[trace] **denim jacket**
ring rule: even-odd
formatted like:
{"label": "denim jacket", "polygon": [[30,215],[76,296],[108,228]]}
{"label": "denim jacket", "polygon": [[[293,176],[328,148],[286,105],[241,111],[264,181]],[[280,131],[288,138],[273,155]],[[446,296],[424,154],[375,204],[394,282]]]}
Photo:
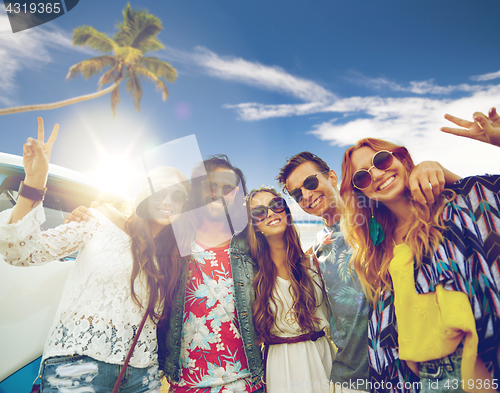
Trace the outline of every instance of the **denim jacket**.
{"label": "denim jacket", "polygon": [[[253,288],[254,271],[257,269],[257,265],[250,256],[248,244],[246,238],[246,229],[233,236],[229,247],[231,267],[234,285],[236,311],[245,353],[253,385],[260,383],[263,377],[263,364],[260,347],[255,342],[256,336],[252,316],[252,306],[255,296]],[[186,290],[185,285],[181,285],[177,298],[168,318],[167,326],[160,325],[157,330],[158,338],[158,358],[160,367],[170,381],[179,382],[180,378],[181,364],[180,359],[182,323]]]}

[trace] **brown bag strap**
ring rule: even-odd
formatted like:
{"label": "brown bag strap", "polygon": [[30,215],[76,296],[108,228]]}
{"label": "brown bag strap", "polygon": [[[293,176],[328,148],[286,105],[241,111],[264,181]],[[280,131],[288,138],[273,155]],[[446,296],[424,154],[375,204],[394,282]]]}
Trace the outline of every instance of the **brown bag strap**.
{"label": "brown bag strap", "polygon": [[112,393],[117,393],[129,362],[132,355],[137,342],[142,330],[148,315],[147,311],[143,318],[136,334],[134,340],[128,353],[126,358],[116,382],[115,383]]}
{"label": "brown bag strap", "polygon": [[30,392],[31,393],[39,393],[41,389],[41,385],[39,382],[37,385],[36,381],[41,377],[39,376],[37,376],[37,377],[33,383],[32,388]]}

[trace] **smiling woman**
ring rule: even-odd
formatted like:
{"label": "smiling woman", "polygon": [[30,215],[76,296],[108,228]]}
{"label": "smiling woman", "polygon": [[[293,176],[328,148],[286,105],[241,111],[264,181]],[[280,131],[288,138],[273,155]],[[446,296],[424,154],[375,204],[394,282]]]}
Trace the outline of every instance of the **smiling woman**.
{"label": "smiling woman", "polygon": [[[493,333],[500,331],[500,282],[498,277],[499,255],[495,250],[498,245],[500,176],[479,176],[461,179],[434,199],[434,203],[422,204],[413,199],[409,184],[409,175],[415,166],[407,148],[378,139],[366,138],[347,150],[343,159],[341,195],[346,203],[344,224],[354,250],[352,262],[373,305],[368,328],[371,381],[384,382],[390,391],[406,391],[400,381],[416,383],[422,392],[433,391],[448,391],[454,380],[463,382],[455,391],[496,390],[494,381],[500,371],[496,354],[500,345],[500,339]],[[373,236],[374,229],[383,232],[384,236]]]}
{"label": "smiling woman", "polygon": [[[157,354],[156,325],[169,314],[163,314],[164,308],[170,308],[182,281],[180,277],[185,261],[179,253],[178,241],[192,242],[188,235],[193,233],[187,220],[179,224],[179,217],[166,216],[167,212],[179,211],[186,198],[173,197],[167,187],[178,186],[175,195],[187,195],[189,187],[181,183],[185,178],[179,170],[163,168],[150,172],[143,184],[143,191],[135,198],[134,207],[143,207],[126,218],[116,210],[104,208],[91,210],[92,216],[88,221],[74,222],[43,231],[39,229],[45,218],[42,206],[51,153],[58,131],[57,125],[48,141],[44,141],[43,119],[38,118],[38,139],[29,138],[23,149],[24,180],[21,184],[15,206],[0,213],[0,252],[4,260],[11,265],[27,267],[42,265],[66,257],[76,250],[80,252],[65,284],[57,311],[45,345],[40,372],[41,390],[47,392],[58,391],[58,386],[92,389],[96,386],[104,386],[111,391],[121,370],[127,370],[128,377],[120,386],[134,392],[160,392]],[[149,203],[158,193],[162,194],[162,209],[149,208]],[[174,220],[179,225],[175,237],[171,224]],[[122,366],[130,360],[128,368]],[[129,350],[131,356],[125,360]],[[148,217],[141,217],[145,211]]]}
{"label": "smiling woman", "polygon": [[262,187],[258,190],[254,190],[247,196],[246,201],[249,220],[248,231],[248,241],[252,258],[258,262],[258,271],[254,277],[255,302],[253,308],[254,325],[260,340],[265,346],[265,368],[266,388],[269,393],[280,392],[291,392],[299,386],[306,387],[302,392],[329,391],[329,378],[334,356],[324,330],[329,324],[328,310],[324,286],[316,266],[313,266],[312,259],[303,255],[299,237],[286,202],[274,189]]}
{"label": "smiling woman", "polygon": [[[0,327],[0,345],[3,354],[0,358],[0,381],[6,380],[0,384],[0,392],[29,391],[29,386],[36,377],[40,361],[34,363],[27,374],[9,376],[21,367],[41,356],[44,342],[48,334],[65,281],[74,263],[77,252],[57,262],[26,271],[5,263],[0,255],[0,296],[3,300],[0,305],[0,314],[4,323]],[[44,201],[44,210],[46,218],[43,228],[48,229],[61,225],[67,213],[80,205],[104,198],[109,202],[124,202],[119,196],[103,192],[93,180],[79,173],[51,164],[47,182],[47,190]],[[0,212],[13,208],[18,198],[18,190],[24,175],[22,157],[0,153]]]}

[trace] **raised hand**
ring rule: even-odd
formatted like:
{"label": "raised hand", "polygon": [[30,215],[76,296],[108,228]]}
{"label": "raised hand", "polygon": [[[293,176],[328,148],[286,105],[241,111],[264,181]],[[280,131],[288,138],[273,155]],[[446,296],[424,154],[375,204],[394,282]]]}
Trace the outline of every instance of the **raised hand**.
{"label": "raised hand", "polygon": [[473,117],[474,121],[469,121],[448,114],[444,115],[446,119],[463,128],[442,127],[441,131],[455,135],[470,138],[494,145],[500,146],[500,117],[497,113],[495,108],[492,108],[487,116],[480,112],[474,112]]}
{"label": "raised hand", "polygon": [[[24,185],[30,188],[34,188],[38,190],[44,190],[47,179],[49,163],[52,149],[57,138],[59,129],[59,125],[55,125],[51,134],[46,143],[45,140],[43,119],[38,117],[38,139],[28,138],[27,143],[23,145],[23,163],[25,174]],[[28,214],[34,207],[40,203],[40,200],[35,200],[20,193],[16,204],[13,210],[10,223],[16,223]]]}
{"label": "raised hand", "polygon": [[30,138],[27,139],[27,143],[23,147],[23,164],[25,172],[25,183],[33,188],[44,189],[48,171],[48,166],[50,159],[52,149],[57,138],[59,127],[58,123],[55,125],[51,134],[46,143],[45,138],[43,119],[38,117],[38,139]]}

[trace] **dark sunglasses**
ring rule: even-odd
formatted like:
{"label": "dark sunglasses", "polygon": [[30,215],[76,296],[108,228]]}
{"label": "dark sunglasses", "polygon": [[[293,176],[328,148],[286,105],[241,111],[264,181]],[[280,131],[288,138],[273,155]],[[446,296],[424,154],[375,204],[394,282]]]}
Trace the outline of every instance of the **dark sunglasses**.
{"label": "dark sunglasses", "polygon": [[281,213],[285,211],[286,205],[286,201],[281,197],[275,197],[270,201],[268,206],[259,205],[255,207],[250,210],[250,217],[254,223],[258,223],[266,219],[268,213],[268,209],[270,209],[276,213]]}
{"label": "dark sunglasses", "polygon": [[368,170],[364,169],[360,169],[354,173],[352,180],[353,186],[359,189],[363,190],[367,188],[371,185],[372,181],[371,169],[376,168],[380,170],[387,170],[392,166],[394,157],[392,152],[384,150],[381,150],[374,154],[372,158],[372,166]]}
{"label": "dark sunglasses", "polygon": [[223,195],[227,195],[234,191],[236,187],[236,186],[232,184],[220,184],[216,182],[207,180],[202,182],[203,190],[207,193],[215,194],[218,188],[220,188],[222,192]]}
{"label": "dark sunglasses", "polygon": [[289,192],[289,195],[299,204],[302,200],[303,196],[301,188],[303,187],[308,190],[314,190],[318,187],[319,183],[319,181],[317,177],[319,174],[323,174],[329,172],[329,170],[328,170],[312,175],[308,176],[304,181],[302,185],[298,188],[296,188]]}

